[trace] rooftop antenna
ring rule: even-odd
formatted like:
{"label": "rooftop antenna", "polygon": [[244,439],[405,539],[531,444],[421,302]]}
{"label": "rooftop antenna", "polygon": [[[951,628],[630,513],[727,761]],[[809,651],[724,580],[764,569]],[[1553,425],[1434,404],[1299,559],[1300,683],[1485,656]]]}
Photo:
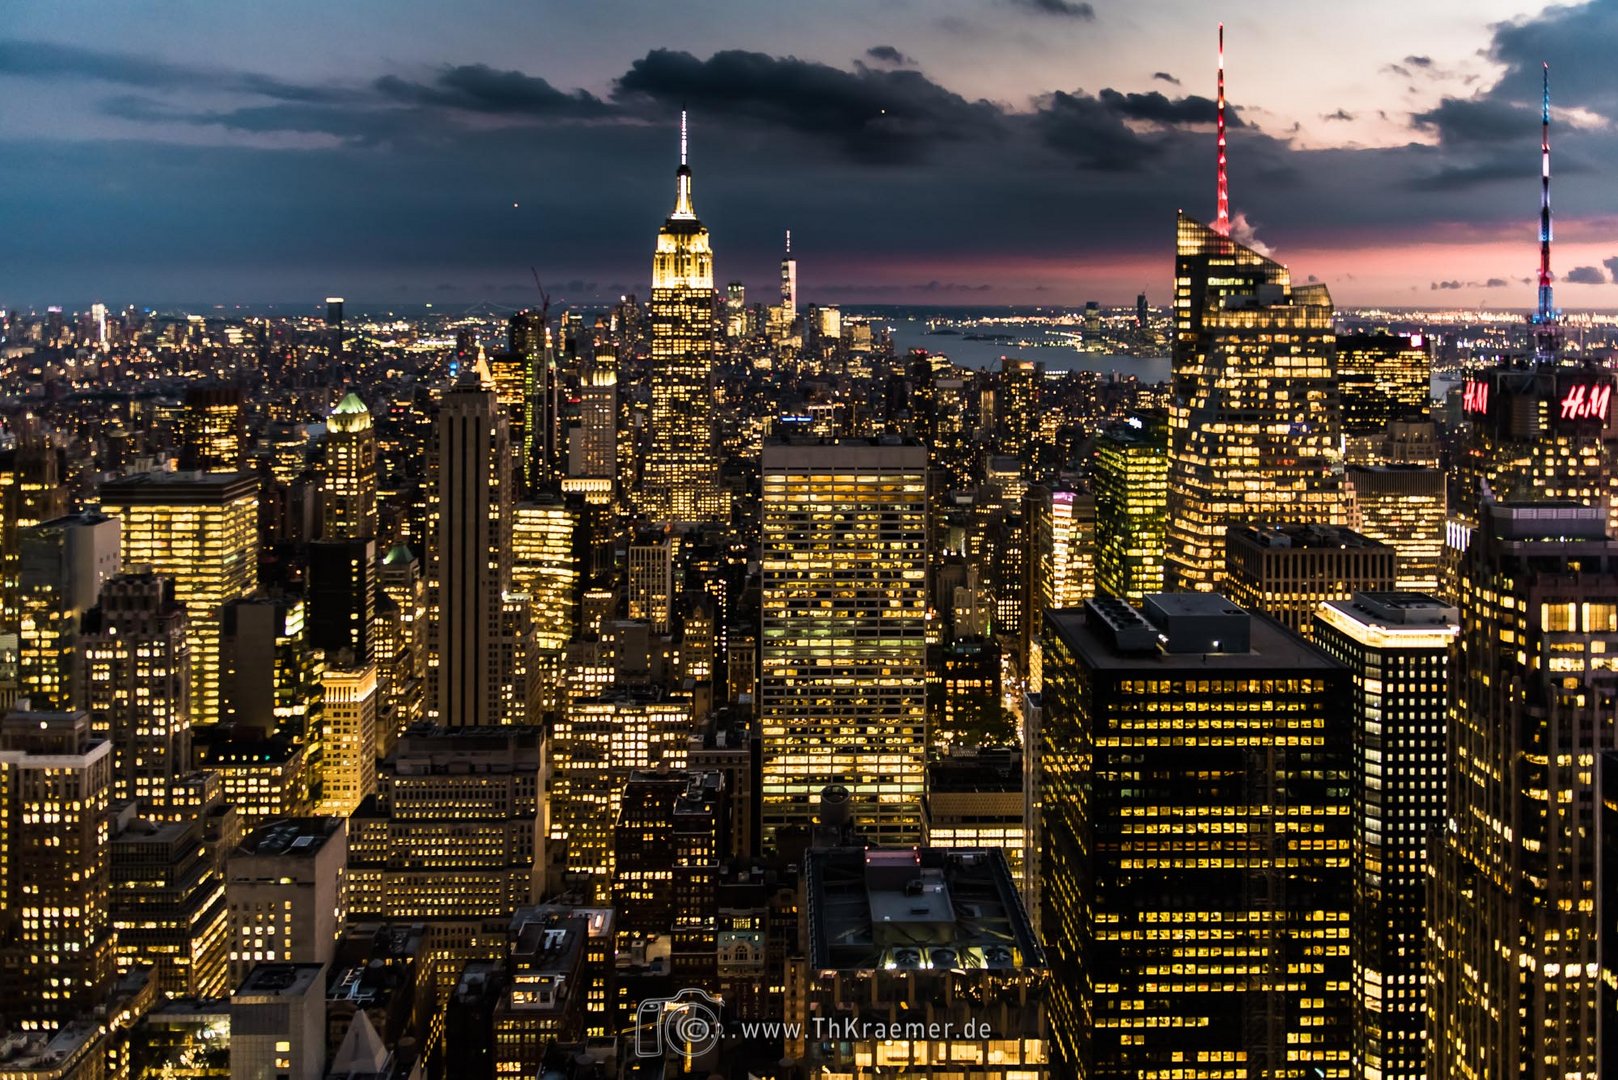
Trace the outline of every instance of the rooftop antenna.
{"label": "rooftop antenna", "polygon": [[785,253],[790,256],[791,250],[791,230],[787,229],[785,232]]}
{"label": "rooftop antenna", "polygon": [[686,110],[682,109],[680,121],[680,164],[683,166],[688,164],[688,146],[687,123],[687,115]]}
{"label": "rooftop antenna", "polygon": [[1224,27],[1221,21],[1218,31],[1218,61],[1216,118],[1217,136],[1217,209],[1214,231],[1223,236],[1229,236],[1230,229],[1227,168],[1226,109],[1224,51]]}
{"label": "rooftop antenna", "polygon": [[1538,303],[1532,321],[1538,329],[1534,333],[1536,359],[1546,362],[1555,355],[1560,341],[1556,326],[1559,314],[1554,306],[1551,266],[1552,220],[1550,201],[1550,183],[1551,179],[1549,125],[1550,120],[1548,61],[1542,65],[1542,120],[1541,173],[1542,193],[1540,215],[1540,262],[1538,280]]}

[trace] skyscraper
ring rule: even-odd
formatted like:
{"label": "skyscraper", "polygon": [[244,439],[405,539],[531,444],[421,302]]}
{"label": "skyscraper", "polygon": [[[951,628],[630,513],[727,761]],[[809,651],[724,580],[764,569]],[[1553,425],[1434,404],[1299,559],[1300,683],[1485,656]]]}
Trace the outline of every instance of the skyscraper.
{"label": "skyscraper", "polygon": [[1169,419],[1168,573],[1175,587],[1201,591],[1217,589],[1223,572],[1225,531],[1229,526],[1267,520],[1302,520],[1334,525],[1342,520],[1342,472],[1337,384],[1334,377],[1332,303],[1324,284],[1293,285],[1286,267],[1181,213],[1179,218],[1176,269],[1176,320]]}
{"label": "skyscraper", "polygon": [[438,722],[450,726],[487,726],[501,723],[502,651],[502,603],[510,584],[512,479],[507,426],[486,366],[481,359],[466,370],[444,398],[437,423],[436,486],[437,526],[431,581],[435,627],[432,709]]}
{"label": "skyscraper", "polygon": [[651,311],[651,405],[649,439],[642,477],[643,508],[654,519],[687,522],[728,518],[728,506],[719,485],[719,464],[715,449],[710,382],[715,356],[715,300],[712,251],[708,232],[695,215],[691,194],[691,170],[687,164],[685,120],[682,113],[681,151],[675,208],[658,234],[652,272]]}
{"label": "skyscraper", "polygon": [[1107,429],[1097,437],[1095,455],[1096,552],[1096,585],[1103,593],[1135,603],[1164,589],[1164,559],[1166,536],[1168,456],[1167,428],[1161,417],[1136,417]]}
{"label": "skyscraper", "polygon": [[1170,1073],[1213,1077],[1348,1076],[1350,1043],[1349,672],[1278,624],[1249,614],[1216,594],[1148,595],[1140,610],[1114,598],[1089,601],[1082,611],[1052,611],[1044,618],[1042,711],[1029,743],[1037,752],[1032,793],[1039,855],[1040,927],[1050,947],[1052,1035],[1071,1076],[1130,1077]]}
{"label": "skyscraper", "polygon": [[324,466],[325,498],[322,537],[327,540],[351,540],[375,537],[377,530],[377,442],[370,412],[356,393],[348,392],[328,416]]}
{"label": "skyscraper", "polygon": [[1597,1074],[1598,1063],[1618,1050],[1602,1044],[1600,1014],[1599,849],[1596,762],[1601,754],[1618,748],[1612,656],[1618,653],[1618,544],[1609,538],[1602,510],[1565,503],[1485,504],[1481,528],[1462,557],[1459,579],[1461,632],[1453,663],[1448,729],[1448,817],[1437,848],[1428,930],[1428,1063],[1431,1076],[1543,1078]]}
{"label": "skyscraper", "polygon": [[1227,537],[1226,596],[1250,610],[1264,612],[1306,638],[1312,638],[1314,613],[1324,601],[1349,599],[1355,592],[1389,592],[1395,588],[1397,558],[1394,549],[1342,527],[1308,524],[1260,525],[1230,528]]}
{"label": "skyscraper", "polygon": [[81,655],[84,702],[95,734],[112,745],[112,799],[137,801],[143,816],[166,819],[174,814],[178,780],[188,769],[191,756],[191,646],[185,609],[174,597],[173,582],[148,572],[115,576],[103,585],[98,603],[84,618]]}
{"label": "skyscraper", "polygon": [[1425,1078],[1424,1041],[1427,989],[1425,923],[1429,849],[1443,820],[1446,782],[1445,743],[1449,653],[1459,629],[1457,610],[1421,593],[1359,593],[1351,599],[1326,602],[1317,610],[1314,639],[1321,649],[1349,668],[1353,681],[1352,815],[1353,819],[1353,1058],[1356,1077]]}
{"label": "skyscraper", "polygon": [[1432,365],[1423,338],[1382,334],[1356,334],[1340,336],[1337,341],[1337,366],[1344,435],[1351,437],[1381,434],[1395,420],[1425,419],[1430,409]]}
{"label": "skyscraper", "polygon": [[792,253],[791,240],[791,230],[787,229],[785,235],[785,246],[780,268],[780,300],[782,308],[789,314],[789,318],[795,318],[798,306],[797,287],[797,261]]}
{"label": "skyscraper", "polygon": [[255,477],[239,473],[141,473],[109,481],[101,486],[101,510],[122,520],[124,571],[150,570],[173,581],[174,597],[185,607],[191,637],[193,722],[210,725],[221,720],[221,614],[224,604],[251,593],[257,584],[257,520],[259,484]]}
{"label": "skyscraper", "polygon": [[848,787],[862,832],[883,843],[918,842],[924,782],[927,571],[927,453],[924,447],[894,440],[814,444],[768,443],[763,452],[761,677],[759,695],[763,748],[763,827],[766,846],[773,846],[782,827],[812,825],[819,792],[832,783]]}
{"label": "skyscraper", "polygon": [[0,920],[6,924],[5,944],[0,946],[1,998],[7,1018],[35,1026],[69,1020],[102,1004],[114,973],[113,937],[108,913],[110,824],[108,816],[112,762],[111,745],[95,737],[86,714],[15,712],[0,721],[0,871]]}
{"label": "skyscraper", "polygon": [[20,530],[19,602],[20,606],[19,688],[35,710],[62,709],[77,706],[81,698],[81,667],[78,661],[82,615],[94,604],[104,581],[118,572],[120,553],[119,522],[95,512],[82,512]]}

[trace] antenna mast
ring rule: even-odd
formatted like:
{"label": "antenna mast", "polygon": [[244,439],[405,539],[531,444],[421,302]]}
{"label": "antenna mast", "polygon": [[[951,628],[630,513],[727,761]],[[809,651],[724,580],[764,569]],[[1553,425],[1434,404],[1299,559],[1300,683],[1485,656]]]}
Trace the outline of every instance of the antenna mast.
{"label": "antenna mast", "polygon": [[1225,90],[1224,27],[1221,21],[1218,32],[1218,59],[1216,120],[1217,132],[1217,209],[1214,232],[1228,237],[1230,228],[1227,171],[1226,106]]}
{"label": "antenna mast", "polygon": [[1532,321],[1537,328],[1534,334],[1536,358],[1541,361],[1550,361],[1558,351],[1559,337],[1556,327],[1559,315],[1554,306],[1551,266],[1552,220],[1550,201],[1550,140],[1549,136],[1550,108],[1548,62],[1544,62],[1542,70],[1542,120],[1541,173],[1542,193],[1540,215],[1540,262],[1538,280],[1538,305]]}

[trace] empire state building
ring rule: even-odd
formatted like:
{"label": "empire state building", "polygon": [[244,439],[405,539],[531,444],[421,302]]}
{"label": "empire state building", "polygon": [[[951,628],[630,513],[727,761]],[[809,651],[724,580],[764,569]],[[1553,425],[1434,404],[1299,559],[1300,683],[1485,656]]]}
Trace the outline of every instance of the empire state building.
{"label": "empire state building", "polygon": [[686,161],[686,127],[682,113],[680,160],[675,208],[659,232],[654,258],[650,301],[652,354],[650,443],[642,478],[643,509],[656,519],[680,522],[719,520],[729,517],[719,482],[719,466],[713,434],[711,375],[715,357],[715,294],[710,236],[694,212],[691,195],[691,171]]}

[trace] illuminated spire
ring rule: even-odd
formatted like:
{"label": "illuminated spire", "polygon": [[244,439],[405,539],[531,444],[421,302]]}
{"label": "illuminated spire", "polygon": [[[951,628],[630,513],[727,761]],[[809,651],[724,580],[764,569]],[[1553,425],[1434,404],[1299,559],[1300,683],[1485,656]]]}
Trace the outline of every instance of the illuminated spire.
{"label": "illuminated spire", "polygon": [[1548,62],[1544,62],[1542,74],[1542,164],[1541,173],[1542,193],[1540,217],[1540,259],[1537,308],[1531,320],[1537,328],[1534,335],[1536,357],[1542,361],[1553,359],[1559,348],[1559,336],[1556,330],[1559,315],[1554,306],[1551,265],[1552,220],[1550,202],[1550,143],[1549,136],[1550,106],[1548,72]]}
{"label": "illuminated spire", "polygon": [[680,164],[677,170],[677,197],[672,219],[685,219],[694,220],[696,216],[694,210],[691,195],[691,171],[688,165],[688,137],[686,112],[682,109],[680,121]]}
{"label": "illuminated spire", "polygon": [[789,228],[785,232],[785,252],[789,257],[791,253],[791,232]]}
{"label": "illuminated spire", "polygon": [[1217,132],[1217,210],[1214,231],[1221,235],[1229,235],[1230,227],[1227,172],[1227,162],[1225,77],[1223,41],[1224,29],[1221,21],[1218,32],[1218,59],[1216,120]]}

